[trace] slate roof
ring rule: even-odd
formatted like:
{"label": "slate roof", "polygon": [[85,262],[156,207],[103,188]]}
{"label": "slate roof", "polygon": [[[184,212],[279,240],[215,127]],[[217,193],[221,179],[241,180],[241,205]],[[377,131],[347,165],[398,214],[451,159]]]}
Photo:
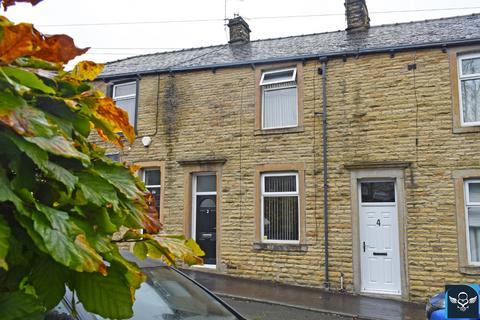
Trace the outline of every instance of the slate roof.
{"label": "slate roof", "polygon": [[480,13],[472,15],[376,26],[372,26],[367,31],[347,32],[343,30],[339,31],[252,41],[248,43],[229,45],[229,44],[136,56],[107,63],[99,78],[104,78],[124,76],[130,74],[136,74],[223,67],[277,61],[284,61],[314,58],[322,56],[336,56],[395,50],[404,50],[416,48],[450,46],[472,43],[480,43]]}

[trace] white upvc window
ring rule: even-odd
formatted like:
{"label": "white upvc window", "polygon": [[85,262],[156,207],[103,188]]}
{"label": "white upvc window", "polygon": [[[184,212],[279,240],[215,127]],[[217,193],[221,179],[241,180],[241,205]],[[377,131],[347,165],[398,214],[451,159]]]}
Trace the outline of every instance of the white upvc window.
{"label": "white upvc window", "polygon": [[298,173],[294,172],[285,172],[281,173],[265,173],[261,175],[261,236],[262,242],[279,243],[291,243],[298,244],[300,232],[300,205]]}
{"label": "white upvc window", "polygon": [[129,123],[133,126],[135,126],[136,120],[136,111],[137,89],[137,81],[122,83],[113,85],[112,94],[112,99],[115,101],[116,105],[124,110],[128,113]]}
{"label": "white upvc window", "polygon": [[465,201],[466,209],[465,207],[466,221],[467,247],[469,264],[476,265],[480,265],[480,180],[467,180],[465,183]]}
{"label": "white upvc window", "polygon": [[461,122],[461,126],[480,126],[480,54],[475,54],[460,55],[458,58],[459,91]]}
{"label": "white upvc window", "polygon": [[283,69],[263,72],[260,82],[262,93],[262,129],[273,129],[294,127],[298,126],[298,112],[297,83],[296,78],[297,68],[287,68]]}
{"label": "white upvc window", "polygon": [[161,172],[160,168],[147,168],[142,170],[142,179],[145,184],[146,189],[151,192],[154,198],[155,202],[155,206],[157,210],[159,217],[160,215],[160,211],[161,189]]}

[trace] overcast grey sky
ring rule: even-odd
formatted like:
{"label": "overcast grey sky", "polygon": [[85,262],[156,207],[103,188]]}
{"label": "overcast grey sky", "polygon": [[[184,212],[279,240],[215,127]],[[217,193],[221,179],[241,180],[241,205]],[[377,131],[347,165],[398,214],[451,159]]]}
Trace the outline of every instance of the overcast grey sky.
{"label": "overcast grey sky", "polygon": [[[2,14],[14,22],[33,22],[39,30],[47,34],[64,33],[73,37],[79,47],[92,47],[90,51],[80,59],[100,62],[111,61],[134,55],[227,43],[227,35],[223,20],[224,16],[233,17],[234,13],[238,13],[244,17],[250,25],[252,39],[260,39],[339,30],[345,28],[345,24],[343,0],[225,0],[135,0],[45,0],[34,7],[27,4],[18,4]],[[367,0],[372,25],[428,19],[480,12],[480,0]],[[205,21],[156,23],[173,20],[213,20]],[[323,16],[288,18],[284,16],[301,16],[322,14]],[[414,12],[406,12],[384,13],[388,11],[409,11],[418,10]],[[101,25],[78,26],[73,24],[90,24],[103,24]],[[439,9],[468,8],[470,9],[442,10]],[[272,19],[263,17],[284,17]],[[111,23],[131,23],[129,24],[109,24]]]}

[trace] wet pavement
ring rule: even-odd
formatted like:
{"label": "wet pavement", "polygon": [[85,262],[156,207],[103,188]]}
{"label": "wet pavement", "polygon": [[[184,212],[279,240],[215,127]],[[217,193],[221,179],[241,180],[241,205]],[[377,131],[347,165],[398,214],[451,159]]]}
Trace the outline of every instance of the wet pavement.
{"label": "wet pavement", "polygon": [[321,289],[300,287],[275,283],[268,281],[253,280],[194,270],[182,270],[188,275],[212,291],[222,296],[244,298],[252,301],[272,303],[314,311],[337,314],[350,319],[393,320],[418,320],[425,319],[425,305],[406,302],[347,294],[330,292]]}
{"label": "wet pavement", "polygon": [[259,302],[235,298],[230,298],[222,297],[223,300],[248,319],[251,320],[346,320],[351,319],[332,314],[321,313],[319,312],[273,304]]}

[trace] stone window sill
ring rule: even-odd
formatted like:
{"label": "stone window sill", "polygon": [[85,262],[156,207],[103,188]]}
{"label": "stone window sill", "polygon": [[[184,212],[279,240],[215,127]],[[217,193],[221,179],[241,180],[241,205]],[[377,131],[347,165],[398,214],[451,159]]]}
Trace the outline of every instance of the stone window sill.
{"label": "stone window sill", "polygon": [[296,133],[300,133],[304,132],[304,128],[303,126],[299,126],[297,127],[288,128],[272,129],[256,129],[255,128],[254,135],[258,136],[259,135],[268,135],[281,134]]}
{"label": "stone window sill", "polygon": [[453,129],[453,133],[469,133],[480,132],[480,126],[469,126],[461,127],[463,126],[454,125]]}
{"label": "stone window sill", "polygon": [[464,267],[460,267],[460,273],[467,275],[480,275],[480,266],[462,266]]}
{"label": "stone window sill", "polygon": [[253,249],[256,250],[278,251],[295,252],[307,252],[308,250],[308,246],[304,244],[290,244],[270,243],[253,243]]}

